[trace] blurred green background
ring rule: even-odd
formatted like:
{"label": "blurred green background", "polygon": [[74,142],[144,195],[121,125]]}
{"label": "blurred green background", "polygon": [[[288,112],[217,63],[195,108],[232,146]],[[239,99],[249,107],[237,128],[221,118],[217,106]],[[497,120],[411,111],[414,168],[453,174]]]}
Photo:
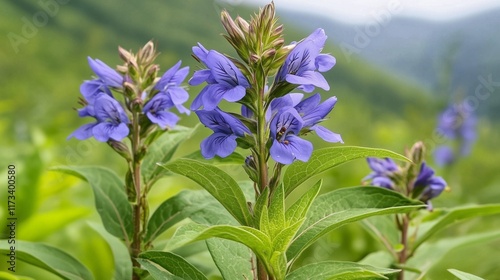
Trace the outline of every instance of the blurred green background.
{"label": "blurred green background", "polygon": [[[151,1],[43,0],[39,1],[8,0],[0,2],[0,30],[3,38],[0,42],[0,82],[1,88],[0,117],[0,156],[4,175],[8,164],[17,165],[17,193],[18,239],[44,242],[65,250],[82,261],[98,279],[111,279],[112,259],[106,243],[88,226],[88,221],[99,221],[89,186],[75,178],[48,171],[52,165],[104,165],[124,174],[125,164],[105,145],[94,140],[81,141],[65,139],[69,134],[87,121],[78,118],[75,111],[81,82],[93,75],[87,64],[87,56],[100,59],[112,66],[119,64],[117,45],[134,51],[151,39],[157,43],[159,64],[165,71],[180,59],[194,71],[201,66],[191,57],[191,47],[200,41],[207,48],[235,55],[221,35],[223,29],[219,22],[219,13],[223,9],[247,19],[257,8],[215,1]],[[346,144],[390,149],[401,153],[419,139],[424,141],[430,150],[444,141],[434,136],[438,115],[453,94],[472,95],[474,87],[459,84],[470,80],[470,75],[453,70],[462,42],[467,41],[467,37],[458,42],[451,35],[441,51],[434,54],[432,68],[435,86],[421,85],[410,79],[403,79],[375,61],[369,63],[355,53],[348,60],[341,48],[347,37],[335,38],[336,23],[349,34],[349,26],[334,22],[327,18],[289,12],[277,5],[277,10],[285,26],[286,42],[299,40],[318,27],[324,27],[330,36],[324,51],[337,57],[337,65],[325,75],[331,86],[330,92],[320,91],[324,97],[335,95],[339,101],[325,125],[341,135]],[[486,100],[478,100],[478,138],[470,156],[461,159],[451,167],[437,169],[438,174],[444,176],[452,189],[433,201],[436,208],[478,203],[500,203],[499,143],[500,135],[498,120],[500,110],[497,86]],[[341,228],[323,239],[305,253],[302,263],[329,259],[356,261],[381,247],[358,223]],[[456,249],[448,254],[431,272],[430,279],[454,279],[445,269],[456,268],[490,279],[499,279],[500,240],[491,243]],[[364,160],[358,160],[335,169],[325,175],[324,191],[358,185],[369,170]],[[151,193],[152,208],[183,188],[198,189],[194,183],[178,177],[162,179]],[[465,222],[444,232],[440,236],[455,236],[499,227],[500,217],[488,217]],[[193,152],[210,131],[200,128],[194,137],[180,147],[178,157]],[[26,275],[38,279],[51,279],[55,277],[29,265],[18,263],[18,275]],[[6,180],[0,180],[0,233],[5,237]],[[215,268],[207,256],[202,254],[193,258],[207,270]],[[180,125],[193,126],[197,123],[196,115],[181,119]],[[492,75],[493,81],[500,80],[500,73],[490,66],[482,75]],[[309,138],[317,148],[329,146],[312,134]],[[241,168],[233,167],[228,170],[243,180],[245,175]],[[472,67],[479,70],[489,54],[485,53]],[[192,87],[190,102],[202,87]],[[0,271],[6,270],[5,261],[0,256]],[[409,53],[422,54],[420,49],[404,49]],[[472,259],[462,256],[476,256],[481,250],[481,257]],[[419,66],[421,72],[429,72],[427,68]],[[392,45],[391,51],[397,51],[399,47]],[[471,81],[478,83],[476,73]],[[432,155],[427,160],[433,164]]]}

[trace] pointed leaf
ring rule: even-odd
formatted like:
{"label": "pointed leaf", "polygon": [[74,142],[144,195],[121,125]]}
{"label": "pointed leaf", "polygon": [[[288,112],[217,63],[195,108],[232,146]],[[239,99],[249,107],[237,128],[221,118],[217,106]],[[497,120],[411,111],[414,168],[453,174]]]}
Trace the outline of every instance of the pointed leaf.
{"label": "pointed leaf", "polygon": [[363,219],[371,216],[378,215],[396,213],[402,213],[423,207],[421,202],[410,200],[398,193],[385,189],[377,187],[356,187],[339,189],[322,195],[316,198],[311,207],[305,221],[287,252],[288,261],[296,257],[306,248],[320,237],[328,232],[345,224]]}
{"label": "pointed leaf", "polygon": [[296,161],[286,169],[283,181],[285,188],[285,192],[287,195],[303,182],[310,178],[336,166],[354,159],[370,157],[389,157],[395,159],[406,161],[410,161],[406,157],[388,150],[360,147],[341,146],[343,147],[332,147],[314,150],[308,162]]}
{"label": "pointed leaf", "polygon": [[189,159],[179,159],[167,164],[161,166],[175,173],[182,175],[191,179],[199,184],[209,192],[213,196],[243,225],[249,225],[251,220],[251,216],[249,212],[245,197],[239,186],[232,177],[220,169],[214,166]]}
{"label": "pointed leaf", "polygon": [[229,165],[236,165],[240,166],[244,164],[245,158],[241,154],[234,152],[230,155],[224,158],[218,157],[220,156],[216,156],[213,158],[208,160],[203,157],[200,151],[201,150],[198,150],[188,155],[183,157],[184,158],[192,159],[198,161],[207,163],[218,166]]}
{"label": "pointed leaf", "polygon": [[322,181],[320,180],[304,194],[293,204],[286,210],[286,220],[289,225],[297,222],[300,220],[305,218],[308,211],[313,201],[318,194],[322,184]]}
{"label": "pointed leaf", "polygon": [[153,279],[158,280],[185,280],[182,278],[174,275],[160,268],[159,266],[148,260],[139,258],[137,260],[142,267],[149,272]]}
{"label": "pointed leaf", "polygon": [[108,232],[119,238],[124,239],[128,244],[133,230],[132,219],[132,209],[127,197],[124,184],[118,176],[112,171],[108,169],[100,167],[76,167],[62,166],[52,169],[54,170],[76,176],[88,182],[93,189],[96,208],[102,220],[104,226]]}
{"label": "pointed leaf", "polygon": [[482,278],[469,273],[464,272],[459,270],[453,269],[448,269],[449,272],[454,275],[461,280],[485,280]]}
{"label": "pointed leaf", "polygon": [[452,250],[464,246],[469,246],[485,242],[496,240],[500,239],[500,231],[491,231],[482,233],[470,234],[464,236],[440,239],[438,242],[432,243],[425,243],[415,252],[413,257],[408,261],[407,266],[417,268],[423,272],[421,276],[425,275],[427,271],[439,262],[448,253]]}
{"label": "pointed leaf", "polygon": [[198,127],[188,128],[180,126],[176,126],[175,130],[172,130],[164,133],[150,145],[141,165],[141,174],[145,183],[149,182],[153,183],[167,173],[167,171],[159,166],[158,163],[165,163],[171,160],[173,155],[181,143],[188,139]]}
{"label": "pointed leaf", "polygon": [[204,274],[191,264],[181,257],[177,255],[170,252],[156,251],[148,251],[140,254],[139,257],[140,259],[147,260],[156,264],[160,266],[164,269],[172,274],[181,278],[181,279],[206,280],[207,278]]}
{"label": "pointed leaf", "polygon": [[113,280],[132,279],[132,262],[130,258],[128,248],[118,239],[107,232],[101,225],[94,223],[88,223],[95,231],[101,235],[110,247],[113,256],[114,262],[114,271]]}
{"label": "pointed leaf", "polygon": [[206,243],[211,255],[223,278],[224,279],[253,279],[252,266],[251,262],[254,255],[249,248],[242,244],[234,241],[218,238],[213,238],[206,240]]}
{"label": "pointed leaf", "polygon": [[389,279],[383,275],[396,274],[399,270],[375,267],[368,265],[360,264],[351,262],[333,261],[327,261],[325,262],[313,263],[299,268],[287,275],[286,280],[300,280],[304,279],[327,280],[332,280],[336,279],[340,280],[371,279]]}
{"label": "pointed leaf", "polygon": [[[459,222],[463,220],[481,216],[491,215],[500,213],[500,204],[492,204],[488,205],[480,205],[474,206],[460,207],[449,209],[435,209],[434,212],[438,212],[442,215],[438,219],[429,223],[430,227],[425,224],[422,224],[419,229],[420,236],[418,237],[414,247],[416,249],[424,242],[437,232],[455,223]],[[433,216],[439,213],[432,213]]]}
{"label": "pointed leaf", "polygon": [[[82,280],[93,279],[93,277],[89,270],[73,257],[65,252],[54,247],[40,243],[35,243],[24,241],[16,240],[16,255],[17,259],[48,271],[66,280]],[[9,254],[11,245],[5,240],[0,240],[0,252],[2,255]]]}
{"label": "pointed leaf", "polygon": [[189,243],[214,237],[217,237],[238,242],[247,246],[263,260],[268,260],[271,253],[272,245],[268,237],[260,231],[256,229],[244,226],[234,226],[222,225],[209,227],[192,223],[194,224],[187,224],[179,228],[169,242],[168,247],[171,250]]}
{"label": "pointed leaf", "polygon": [[211,203],[216,202],[215,200],[209,200],[209,193],[198,191],[183,191],[163,202],[155,211],[149,219],[145,236],[145,243],[151,242],[155,239],[162,233],[177,223],[188,217],[192,214],[206,207]]}
{"label": "pointed leaf", "polygon": [[282,183],[273,191],[268,211],[269,219],[269,227],[268,231],[270,236],[272,240],[276,234],[282,230],[285,226],[285,206],[284,189]]}

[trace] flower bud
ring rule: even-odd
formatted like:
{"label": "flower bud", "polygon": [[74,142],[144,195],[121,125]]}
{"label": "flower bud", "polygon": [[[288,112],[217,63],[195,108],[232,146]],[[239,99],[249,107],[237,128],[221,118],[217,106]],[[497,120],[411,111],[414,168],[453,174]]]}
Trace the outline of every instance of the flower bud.
{"label": "flower bud", "polygon": [[126,144],[122,143],[124,142],[116,141],[111,139],[107,142],[109,146],[121,156],[127,160],[127,161],[131,161],[132,159],[129,149]]}
{"label": "flower bud", "polygon": [[425,153],[425,147],[423,143],[424,142],[419,141],[414,144],[409,153],[409,157],[414,163],[418,165],[423,162]]}
{"label": "flower bud", "polygon": [[244,169],[247,174],[252,181],[256,182],[258,181],[257,170],[257,169],[254,157],[251,155],[249,156],[247,156],[245,160],[245,164],[243,166]]}
{"label": "flower bud", "polygon": [[244,33],[248,33],[249,31],[249,23],[241,17],[237,16],[235,20],[235,22],[242,31]]}
{"label": "flower bud", "polygon": [[119,46],[118,49],[119,55],[121,59],[125,62],[128,62],[135,59],[135,58],[132,53],[126,50]]}
{"label": "flower bud", "polygon": [[139,60],[141,64],[147,64],[145,65],[152,63],[156,57],[156,53],[154,43],[151,41],[149,41],[144,47],[140,49],[137,55],[138,62]]}

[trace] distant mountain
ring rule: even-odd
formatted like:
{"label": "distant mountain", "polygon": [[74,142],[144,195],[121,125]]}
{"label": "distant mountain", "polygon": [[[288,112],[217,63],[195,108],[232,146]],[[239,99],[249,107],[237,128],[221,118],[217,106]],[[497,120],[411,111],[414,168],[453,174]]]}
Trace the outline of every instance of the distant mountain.
{"label": "distant mountain", "polygon": [[476,95],[475,89],[479,89],[477,96],[468,98],[471,106],[476,106],[479,112],[486,113],[500,118],[500,10],[495,10],[461,19],[450,21],[429,21],[411,18],[404,18],[390,14],[387,10],[374,13],[371,20],[357,25],[343,23],[331,18],[288,11],[282,11],[281,16],[284,21],[295,22],[297,18],[301,18],[302,27],[308,29],[316,27],[324,27],[331,40],[335,42],[340,49],[340,54],[348,61],[353,57],[358,56],[403,78],[426,88],[444,99],[455,93],[471,96]]}

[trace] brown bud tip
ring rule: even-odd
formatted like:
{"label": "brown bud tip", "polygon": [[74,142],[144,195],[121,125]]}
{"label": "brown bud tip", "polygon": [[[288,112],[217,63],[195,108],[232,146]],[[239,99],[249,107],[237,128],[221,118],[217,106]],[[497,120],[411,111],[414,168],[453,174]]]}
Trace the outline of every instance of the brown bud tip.
{"label": "brown bud tip", "polygon": [[238,26],[244,33],[248,33],[249,29],[249,23],[241,17],[237,16],[235,20],[235,22]]}
{"label": "brown bud tip", "polygon": [[414,144],[409,153],[409,156],[412,161],[416,164],[418,165],[418,164],[422,163],[425,157],[425,147],[423,143],[424,142],[419,141]]}
{"label": "brown bud tip", "polygon": [[132,53],[126,50],[119,46],[118,49],[119,55],[121,59],[125,62],[128,62],[134,59],[134,57]]}
{"label": "brown bud tip", "polygon": [[155,46],[153,42],[151,41],[150,41],[144,45],[145,46],[141,48],[138,53],[138,59],[142,62],[147,63],[151,63],[154,59],[156,55]]}

